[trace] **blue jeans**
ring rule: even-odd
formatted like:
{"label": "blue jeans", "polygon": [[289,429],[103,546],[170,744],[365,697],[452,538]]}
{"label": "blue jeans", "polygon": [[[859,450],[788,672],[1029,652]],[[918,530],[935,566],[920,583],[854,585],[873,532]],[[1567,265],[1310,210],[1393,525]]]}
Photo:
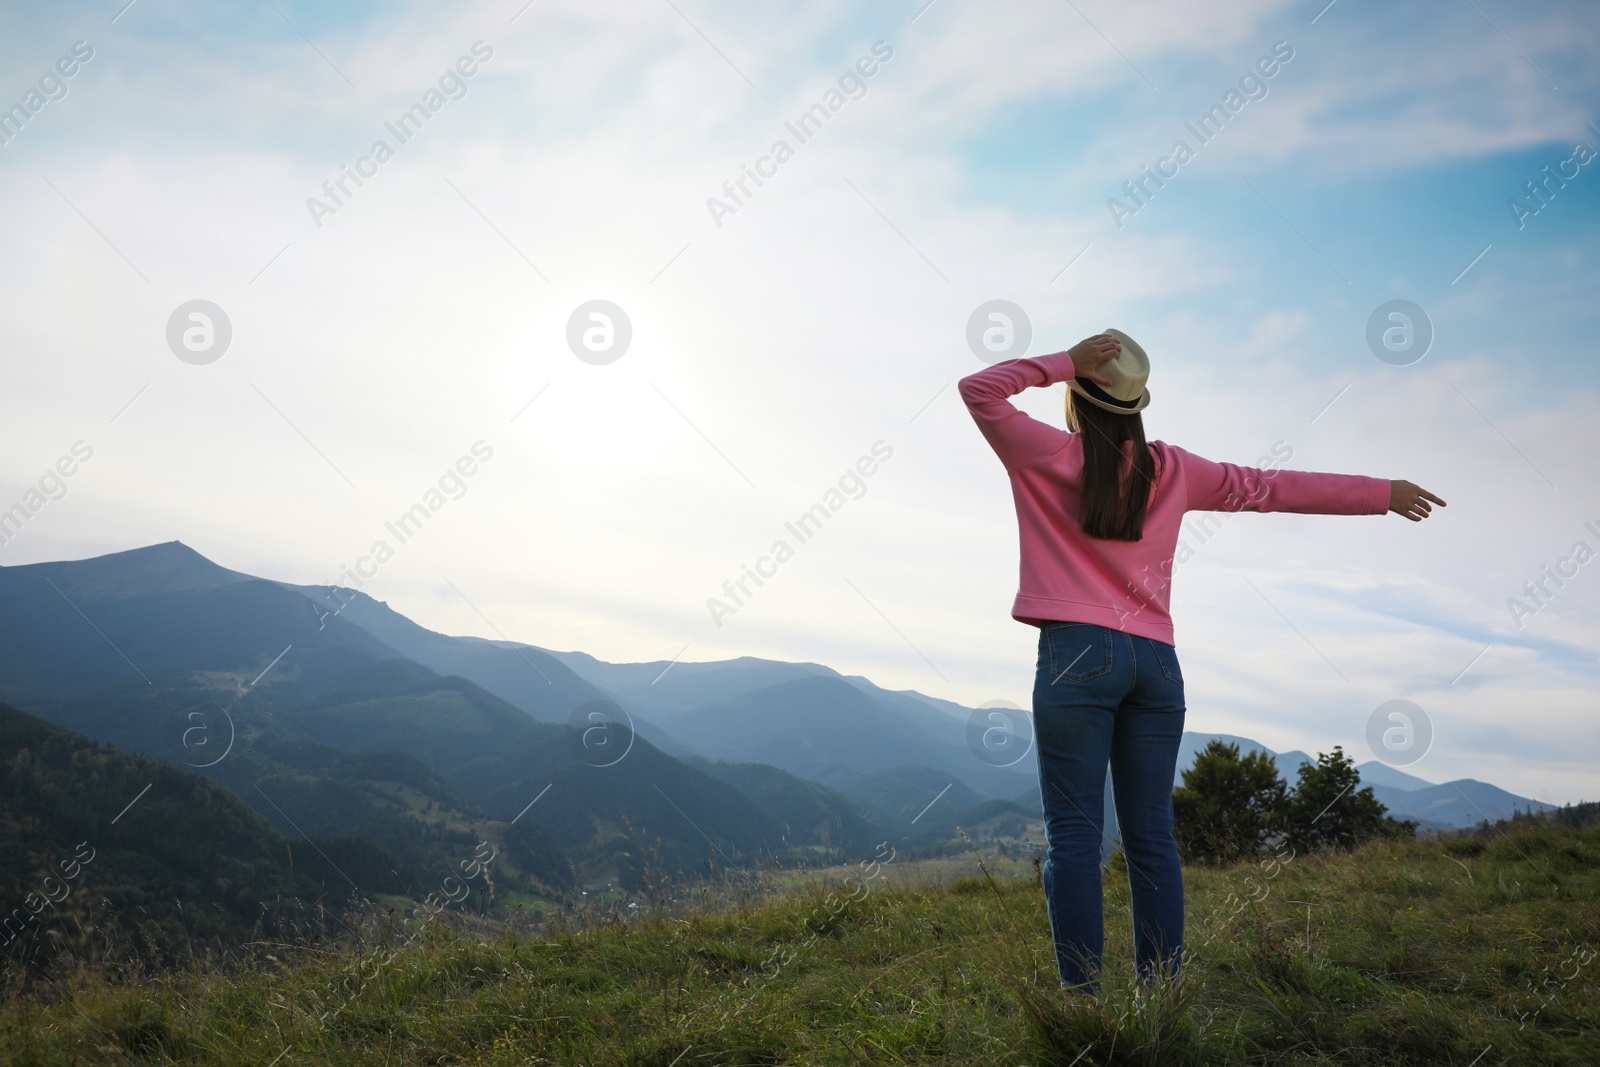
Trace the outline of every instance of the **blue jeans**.
{"label": "blue jeans", "polygon": [[1104,937],[1101,861],[1104,826],[1105,777],[1108,763],[1130,885],[1137,974],[1148,982],[1159,972],[1176,976],[1181,959],[1184,907],[1181,869],[1172,830],[1174,773],[1185,717],[1183,681],[1174,646],[1089,623],[1045,621],[1041,628],[1033,705],[1037,755],[1048,845],[1042,880],[1062,985],[1097,993]]}

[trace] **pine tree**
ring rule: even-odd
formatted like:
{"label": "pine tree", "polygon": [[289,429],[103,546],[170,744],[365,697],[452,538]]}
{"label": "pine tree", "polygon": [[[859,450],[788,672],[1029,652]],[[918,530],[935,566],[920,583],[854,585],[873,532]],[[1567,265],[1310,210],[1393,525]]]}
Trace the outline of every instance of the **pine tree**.
{"label": "pine tree", "polygon": [[1341,746],[1335,746],[1332,754],[1320,753],[1316,764],[1303,764],[1298,771],[1299,780],[1288,801],[1285,827],[1287,843],[1299,853],[1330,847],[1347,849],[1377,837],[1413,837],[1418,823],[1412,821],[1398,821],[1386,815],[1387,808],[1377,800],[1370,786],[1359,789],[1360,775],[1352,759],[1344,754]]}
{"label": "pine tree", "polygon": [[1287,799],[1287,785],[1278,773],[1273,757],[1265,752],[1253,752],[1241,757],[1238,745],[1213,739],[1196,757],[1193,767],[1183,772],[1183,785],[1173,792],[1174,834],[1183,861],[1193,863],[1230,863],[1254,857],[1282,825]]}

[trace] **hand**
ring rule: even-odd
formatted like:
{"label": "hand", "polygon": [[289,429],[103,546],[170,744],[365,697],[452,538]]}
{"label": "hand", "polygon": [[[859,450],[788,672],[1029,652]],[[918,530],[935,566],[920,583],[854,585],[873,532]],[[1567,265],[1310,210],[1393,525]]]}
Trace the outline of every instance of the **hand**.
{"label": "hand", "polygon": [[1076,377],[1083,378],[1103,386],[1109,386],[1113,384],[1110,378],[1100,373],[1099,368],[1105,363],[1120,356],[1120,340],[1108,334],[1098,334],[1085,339],[1067,351],[1072,358]]}
{"label": "hand", "polygon": [[1447,506],[1445,501],[1411,482],[1403,480],[1391,480],[1390,484],[1391,490],[1389,510],[1414,521],[1420,521],[1429,516],[1433,507],[1429,502],[1442,506]]}

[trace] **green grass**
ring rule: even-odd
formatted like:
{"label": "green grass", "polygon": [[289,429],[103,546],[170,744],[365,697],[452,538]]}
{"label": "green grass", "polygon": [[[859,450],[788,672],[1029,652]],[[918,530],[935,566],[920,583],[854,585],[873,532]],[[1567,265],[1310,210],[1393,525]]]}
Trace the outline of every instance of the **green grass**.
{"label": "green grass", "polygon": [[137,979],[83,963],[24,990],[15,976],[0,1016],[0,1062],[26,1067],[78,1064],[585,1065],[826,1064],[1314,1064],[1595,1065],[1600,1059],[1600,921],[1600,831],[1536,826],[1489,838],[1374,843],[1354,853],[1296,857],[1274,868],[1256,865],[1187,871],[1190,958],[1181,981],[1141,998],[1131,980],[1128,890],[1120,868],[1107,872],[1107,985],[1101,1000],[1063,997],[1052,970],[1042,895],[1028,867],[990,879],[972,859],[968,878],[920,885],[902,858],[860,891],[793,884],[759,901],[533,934],[525,926],[449,920],[380,967],[382,928],[368,923],[367,948],[287,947],[251,966]]}

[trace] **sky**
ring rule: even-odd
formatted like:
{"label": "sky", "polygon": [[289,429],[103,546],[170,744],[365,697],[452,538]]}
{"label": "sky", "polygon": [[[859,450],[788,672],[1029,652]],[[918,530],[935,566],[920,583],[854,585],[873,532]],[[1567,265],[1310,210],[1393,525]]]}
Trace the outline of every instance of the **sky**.
{"label": "sky", "polygon": [[[1274,748],[1414,759],[1370,746],[1369,726],[1389,700],[1411,701],[1432,740],[1405,770],[1435,782],[1472,776],[1554,804],[1600,798],[1600,464],[1600,255],[1600,10],[1585,3],[1176,2],[715,3],[710,0],[355,3],[116,1],[0,6],[0,136],[1,315],[0,506],[29,512],[0,548],[0,565],[86,557],[177,539],[226,567],[294,583],[333,582],[358,565],[362,589],[430,628],[632,661],[754,656],[811,662],[964,703],[1029,702],[1038,631],[1009,618],[1017,581],[1017,530],[1006,476],[961,403],[954,382],[1002,355],[968,343],[990,300],[1020,308],[1036,356],[1115,326],[1138,340],[1152,359],[1147,433],[1218,461],[1350,473],[1414,480],[1450,503],[1431,519],[1234,514],[1177,569],[1172,602],[1193,730],[1245,735]],[[795,550],[729,614],[708,607],[782,538]],[[803,545],[784,528],[833,489],[845,500]],[[1062,423],[1059,386],[1016,398],[1033,417]]]}

